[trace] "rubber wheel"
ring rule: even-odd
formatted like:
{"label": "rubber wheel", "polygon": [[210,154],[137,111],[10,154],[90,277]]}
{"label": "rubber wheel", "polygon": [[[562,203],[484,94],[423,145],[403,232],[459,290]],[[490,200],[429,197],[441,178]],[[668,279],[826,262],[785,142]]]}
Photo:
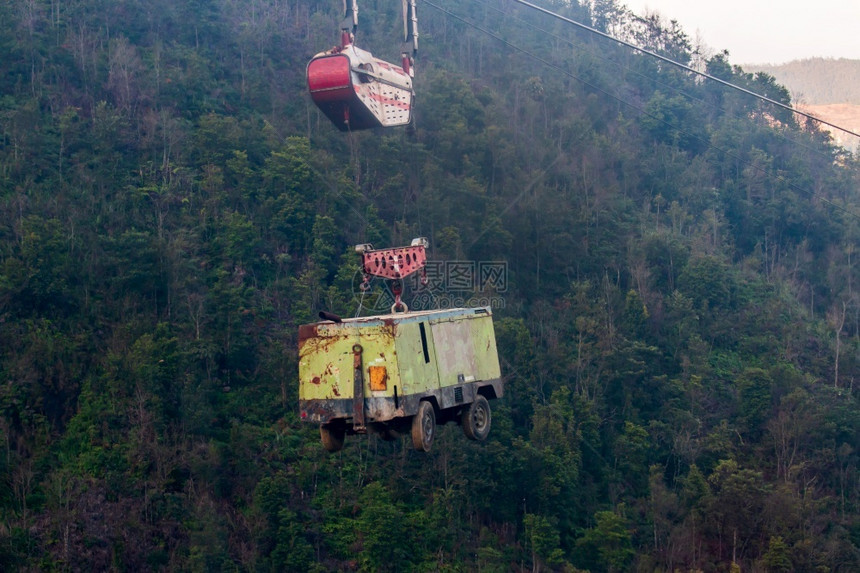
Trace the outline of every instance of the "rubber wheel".
{"label": "rubber wheel", "polygon": [[425,401],[420,403],[418,413],[413,417],[411,433],[414,448],[419,451],[428,452],[431,448],[435,436],[436,424],[433,406],[430,402]]}
{"label": "rubber wheel", "polygon": [[345,435],[345,428],[341,426],[336,426],[324,424],[320,426],[320,436],[323,447],[329,452],[333,453],[339,451],[343,448]]}
{"label": "rubber wheel", "polygon": [[489,403],[484,396],[478,395],[474,401],[466,408],[462,411],[462,425],[464,433],[469,439],[481,441],[485,440],[490,432],[491,424],[491,411]]}

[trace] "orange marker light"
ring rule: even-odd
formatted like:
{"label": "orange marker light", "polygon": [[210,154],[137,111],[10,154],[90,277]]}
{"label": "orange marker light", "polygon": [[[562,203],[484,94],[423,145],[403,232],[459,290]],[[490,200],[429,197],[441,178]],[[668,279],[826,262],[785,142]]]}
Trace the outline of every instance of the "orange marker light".
{"label": "orange marker light", "polygon": [[369,366],[370,388],[371,391],[385,391],[387,388],[387,372],[385,366]]}

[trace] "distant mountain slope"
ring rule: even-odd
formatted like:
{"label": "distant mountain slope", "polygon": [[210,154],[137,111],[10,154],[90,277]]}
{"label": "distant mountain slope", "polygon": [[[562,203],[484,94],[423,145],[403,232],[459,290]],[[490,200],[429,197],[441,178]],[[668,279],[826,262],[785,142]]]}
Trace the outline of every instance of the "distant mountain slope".
{"label": "distant mountain slope", "polygon": [[773,76],[790,90],[794,101],[809,105],[817,105],[847,103],[860,105],[860,60],[814,58],[795,61],[780,65],[743,65],[745,71],[752,72],[763,71]]}
{"label": "distant mountain slope", "polygon": [[[817,117],[852,131],[856,133],[860,133],[860,105],[846,104],[821,104],[819,105],[799,105],[800,109]],[[852,135],[844,133],[834,129],[830,129],[825,126],[831,133],[834,140],[837,144],[853,151],[858,150],[858,143],[857,138]]]}

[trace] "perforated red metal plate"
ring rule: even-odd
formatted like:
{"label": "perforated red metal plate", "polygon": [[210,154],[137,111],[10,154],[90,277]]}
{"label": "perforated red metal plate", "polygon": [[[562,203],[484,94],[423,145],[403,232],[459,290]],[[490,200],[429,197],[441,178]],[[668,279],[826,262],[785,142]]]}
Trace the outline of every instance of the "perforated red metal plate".
{"label": "perforated red metal plate", "polygon": [[426,263],[426,254],[424,245],[369,251],[362,253],[363,271],[371,275],[389,279],[399,279],[408,276],[424,267]]}

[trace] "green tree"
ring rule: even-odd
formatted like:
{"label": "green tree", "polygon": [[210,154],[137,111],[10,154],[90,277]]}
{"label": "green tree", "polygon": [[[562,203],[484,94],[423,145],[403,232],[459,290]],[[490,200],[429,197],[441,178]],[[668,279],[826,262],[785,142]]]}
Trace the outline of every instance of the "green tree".
{"label": "green tree", "polygon": [[773,381],[767,372],[759,368],[746,368],[740,375],[737,380],[739,411],[739,419],[749,433],[756,436],[760,434],[762,425],[769,415],[771,409]]}
{"label": "green tree", "polygon": [[635,555],[635,551],[632,545],[632,538],[627,526],[626,520],[620,514],[610,511],[600,511],[595,514],[595,526],[586,530],[584,534],[576,543],[580,564],[589,569],[604,571],[611,573],[627,570]]}
{"label": "green tree", "polygon": [[531,550],[532,571],[538,573],[546,568],[553,570],[558,568],[564,561],[564,554],[559,545],[559,532],[545,516],[526,513],[523,519],[523,525],[525,532],[526,544]]}
{"label": "green tree", "polygon": [[770,538],[767,552],[762,556],[762,564],[766,567],[768,572],[785,572],[794,570],[792,564],[790,557],[789,549],[782,537],[777,536]]}
{"label": "green tree", "polygon": [[[362,571],[396,571],[408,569],[414,557],[408,548],[412,545],[405,540],[401,543],[391,543],[391,532],[398,531],[406,533],[408,540],[410,528],[406,521],[406,517],[401,506],[393,500],[388,489],[381,482],[372,482],[363,488],[359,502],[360,511],[355,521],[355,530],[356,542],[359,549],[358,561]],[[414,525],[420,527],[420,522]]]}

